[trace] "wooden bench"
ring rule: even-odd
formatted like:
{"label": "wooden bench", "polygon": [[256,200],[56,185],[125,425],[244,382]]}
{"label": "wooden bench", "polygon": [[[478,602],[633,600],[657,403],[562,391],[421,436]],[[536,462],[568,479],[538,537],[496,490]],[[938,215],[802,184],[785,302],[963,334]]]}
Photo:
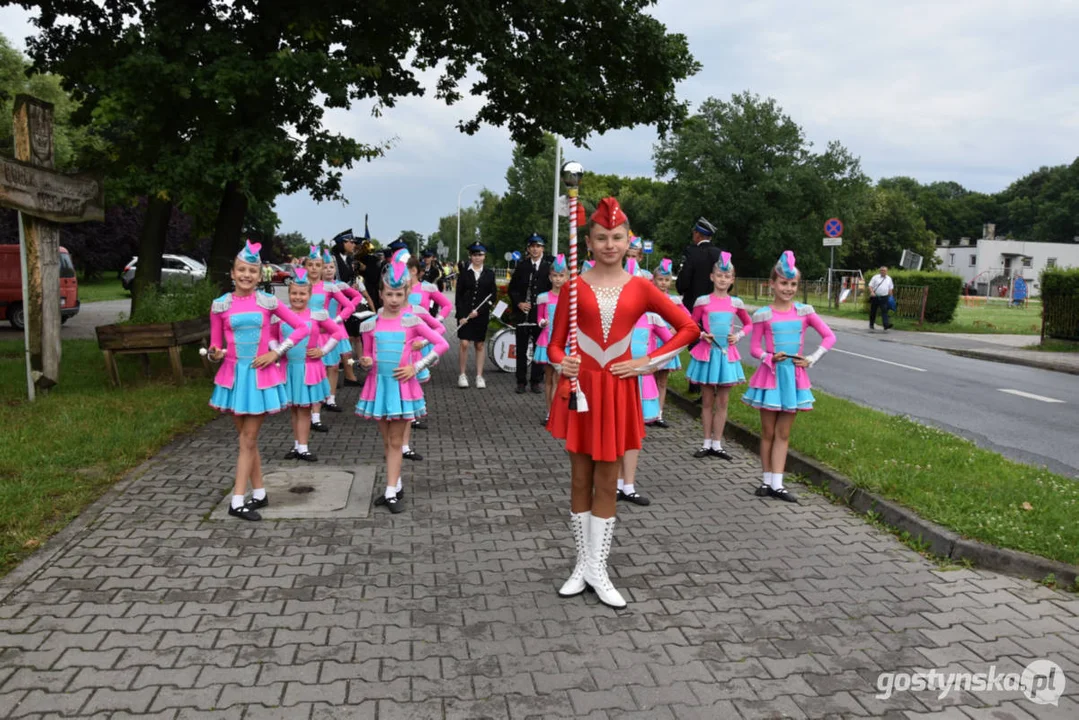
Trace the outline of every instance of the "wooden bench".
{"label": "wooden bench", "polygon": [[[99,348],[103,351],[106,367],[111,383],[115,387],[121,386],[116,356],[124,354],[137,354],[141,356],[144,373],[148,376],[150,368],[149,353],[168,352],[173,376],[177,383],[182,385],[184,381],[180,350],[182,346],[197,343],[206,348],[210,333],[209,317],[170,323],[131,325],[116,324],[96,327]],[[208,359],[202,358],[203,367],[209,375],[211,370]]]}

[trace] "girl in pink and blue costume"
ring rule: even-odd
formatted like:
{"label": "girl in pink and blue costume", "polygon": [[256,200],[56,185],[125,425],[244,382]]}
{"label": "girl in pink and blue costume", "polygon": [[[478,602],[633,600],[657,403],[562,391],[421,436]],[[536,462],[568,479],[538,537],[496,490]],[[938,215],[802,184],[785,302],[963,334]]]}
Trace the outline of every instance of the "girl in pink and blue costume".
{"label": "girl in pink and blue costume", "polygon": [[545,405],[547,415],[543,423],[545,427],[549,418],[551,404],[557,384],[556,368],[549,362],[548,347],[561,289],[568,279],[568,269],[564,254],[559,254],[551,264],[550,275],[552,289],[537,296],[537,322],[542,329],[536,342],[532,362],[545,366]]}
{"label": "girl in pink and blue costume", "polygon": [[[328,300],[327,311],[330,318],[338,317],[341,306],[334,294],[342,294],[353,303],[353,309],[368,300],[364,295],[346,284],[337,281],[337,270],[335,258],[329,250],[322,250],[323,266],[322,279],[324,292],[332,293]],[[323,357],[322,361],[326,369],[330,390],[324,404],[326,409],[333,412],[342,412],[336,403],[336,393],[339,383],[339,370],[343,360],[347,360],[354,352],[346,331],[344,337],[337,346]],[[351,365],[344,364],[346,375],[354,384],[358,384]],[[349,316],[342,314],[342,324],[347,321]]]}
{"label": "girl in pink and blue costume", "polygon": [[[344,319],[350,316],[356,307],[356,302],[352,301],[340,290],[335,282],[326,282],[322,280],[325,266],[324,258],[318,246],[310,246],[309,256],[304,260],[304,266],[312,284],[309,310],[316,311],[329,310],[331,300],[336,300],[339,306],[339,311],[329,317],[343,327]],[[327,432],[328,430],[321,422],[321,403],[316,403],[312,408],[311,429],[318,432]],[[327,409],[336,412],[340,411],[335,401],[327,403]],[[336,380],[336,371],[331,378],[334,388]]]}
{"label": "girl in pink and blue costume", "polygon": [[[663,428],[669,428],[668,423],[663,419],[669,373],[683,369],[680,355],[675,355],[667,365],[654,373],[659,397],[659,413],[652,426]],[[673,278],[673,262],[668,258],[663,258],[658,265],[653,278],[653,283],[684,312],[688,315],[683,303],[682,298],[669,292]],[[671,329],[669,323],[666,328]],[[659,341],[661,347],[663,341]]]}
{"label": "girl in pink and blue costume", "polygon": [[[298,268],[288,291],[291,308],[309,330],[309,334],[287,351],[286,380],[285,386],[289,401],[294,438],[294,447],[283,459],[296,459],[313,462],[318,459],[309,450],[311,406],[329,397],[331,389],[323,359],[347,336],[343,328],[331,320],[325,310],[313,311],[308,308],[311,286],[306,270]],[[273,325],[274,331],[270,346],[275,350],[282,341],[293,337],[298,327],[279,321]]]}
{"label": "girl in pink and blue costume", "polygon": [[[701,341],[693,347],[686,376],[689,381],[701,385],[702,405],[703,447],[693,455],[697,458],[713,456],[730,461],[734,459],[722,446],[722,438],[727,417],[730,388],[746,381],[736,344],[751,330],[752,321],[741,299],[729,295],[735,276],[730,253],[723,251],[712,269],[713,292],[697,299],[692,312],[693,319],[702,329]],[[743,329],[735,330],[735,319],[741,322]]]}
{"label": "girl in pink and blue costume", "polygon": [[[747,404],[760,410],[762,434],[760,449],[763,472],[762,484],[756,491],[757,496],[770,496],[789,502],[797,502],[796,498],[783,487],[783,477],[791,429],[798,411],[811,411],[814,400],[807,371],[834,345],[836,339],[834,334],[815,312],[812,306],[794,302],[800,278],[793,252],[788,250],[783,253],[772,272],[770,282],[776,300],[771,305],[761,308],[754,314],[751,354],[762,361],[742,399]],[[821,344],[811,355],[803,356],[806,329],[811,327],[821,336]]]}
{"label": "girl in pink and blue costume", "polygon": [[[379,316],[366,320],[361,326],[363,348],[360,365],[369,371],[356,410],[361,417],[378,420],[385,451],[387,486],[384,495],[377,504],[384,504],[395,514],[404,510],[401,477],[402,449],[406,430],[412,420],[427,414],[421,384],[416,379],[417,373],[432,364],[438,356],[448,350],[448,343],[418,317],[406,311],[410,278],[406,263],[392,262],[384,272],[381,281],[382,310]],[[412,343],[421,339],[434,346],[419,362],[412,363]]]}
{"label": "girl in pink and blue costume", "polygon": [[[298,342],[306,338],[309,330],[292,311],[280,305],[275,296],[256,291],[261,274],[260,245],[248,242],[234,260],[231,275],[236,289],[212,301],[211,311],[211,335],[208,353],[210,359],[222,363],[215,377],[215,386],[209,405],[231,414],[239,435],[239,453],[229,514],[249,520],[262,519],[256,510],[268,504],[264,487],[257,438],[266,414],[279,412],[288,406],[284,374],[277,361]],[[293,336],[275,349],[269,347],[272,336],[271,321],[273,317],[295,326],[301,326]],[[253,489],[251,502],[245,500],[247,484]]]}

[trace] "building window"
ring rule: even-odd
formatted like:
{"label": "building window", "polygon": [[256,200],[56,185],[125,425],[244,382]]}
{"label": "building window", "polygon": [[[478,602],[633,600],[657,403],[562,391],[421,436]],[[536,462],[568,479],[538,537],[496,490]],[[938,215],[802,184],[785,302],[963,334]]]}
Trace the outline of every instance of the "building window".
{"label": "building window", "polygon": [[1046,263],[1046,267],[1055,267],[1057,262],[1057,258],[1048,258]]}
{"label": "building window", "polygon": [[955,253],[949,253],[949,267],[954,267],[955,262]]}
{"label": "building window", "polygon": [[1032,266],[1032,258],[1030,257],[1024,257],[1022,263],[1024,268],[1031,268]]}
{"label": "building window", "polygon": [[971,267],[975,267],[977,264],[977,256],[972,254],[969,258],[970,261],[969,264]]}

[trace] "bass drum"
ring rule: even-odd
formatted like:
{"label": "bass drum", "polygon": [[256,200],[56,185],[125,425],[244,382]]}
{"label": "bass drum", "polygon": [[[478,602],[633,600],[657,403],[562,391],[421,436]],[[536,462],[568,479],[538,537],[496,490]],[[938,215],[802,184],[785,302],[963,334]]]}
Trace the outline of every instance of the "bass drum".
{"label": "bass drum", "polygon": [[[500,371],[508,373],[516,372],[516,334],[514,328],[503,328],[495,333],[488,342],[488,356]],[[529,361],[531,361],[531,343],[529,343]]]}

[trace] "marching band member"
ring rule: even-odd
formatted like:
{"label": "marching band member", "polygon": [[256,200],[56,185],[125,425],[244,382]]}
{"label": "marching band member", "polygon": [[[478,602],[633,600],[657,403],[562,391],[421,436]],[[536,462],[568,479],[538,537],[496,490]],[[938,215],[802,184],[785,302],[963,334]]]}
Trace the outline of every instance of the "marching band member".
{"label": "marching band member", "polygon": [[530,381],[531,391],[537,394],[541,392],[541,378],[543,371],[540,364],[533,359],[531,373],[528,372],[528,350],[530,343],[535,349],[541,331],[537,317],[538,310],[537,297],[550,289],[550,264],[544,256],[545,239],[534,232],[528,239],[527,249],[528,259],[518,263],[509,282],[508,293],[512,305],[520,314],[515,333],[516,345],[516,369],[517,393],[521,394],[527,391],[526,381]]}
{"label": "marching band member", "polygon": [[[680,356],[675,356],[667,365],[654,373],[659,397],[659,406],[658,417],[651,425],[662,428],[668,428],[669,424],[663,418],[669,375],[671,371],[677,371],[682,369],[682,364]],[[665,294],[682,310],[689,314],[685,309],[680,296],[669,293],[673,278],[673,267],[672,262],[669,258],[665,258],[660,261],[654,274],[653,283]]]}
{"label": "marching band member", "polygon": [[466,372],[469,346],[474,347],[476,370],[476,388],[486,388],[483,372],[485,359],[484,350],[491,310],[496,299],[497,293],[494,273],[491,269],[483,267],[487,249],[480,243],[476,242],[469,246],[470,265],[461,272],[457,285],[456,298],[456,317],[458,324],[457,335],[460,342],[458,388],[467,388],[469,384]]}

